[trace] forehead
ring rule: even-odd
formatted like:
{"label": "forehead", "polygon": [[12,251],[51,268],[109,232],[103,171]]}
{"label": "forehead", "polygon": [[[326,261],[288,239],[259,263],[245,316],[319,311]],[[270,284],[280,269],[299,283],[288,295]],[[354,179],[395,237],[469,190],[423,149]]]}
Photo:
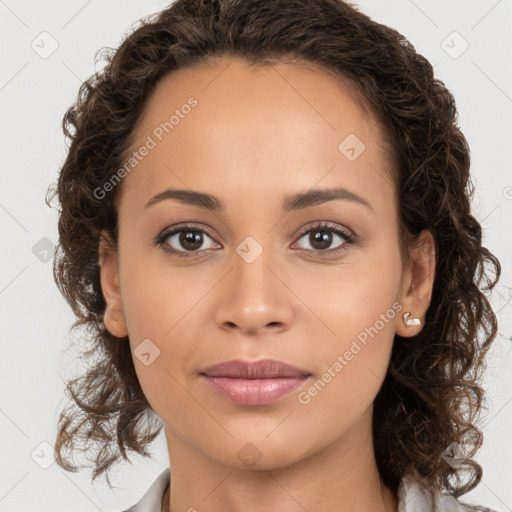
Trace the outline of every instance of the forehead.
{"label": "forehead", "polygon": [[231,188],[254,194],[261,192],[269,199],[279,191],[291,192],[312,187],[333,184],[373,191],[377,197],[385,193],[382,184],[393,189],[387,168],[391,159],[382,130],[376,119],[362,101],[362,96],[348,82],[311,63],[296,64],[276,62],[266,66],[252,65],[244,60],[224,57],[212,62],[174,71],[162,78],[154,89],[134,130],[129,154],[145,145],[152,146],[124,180],[123,193],[149,198],[149,194],[160,192],[164,184],[175,187],[217,192],[220,197]]}

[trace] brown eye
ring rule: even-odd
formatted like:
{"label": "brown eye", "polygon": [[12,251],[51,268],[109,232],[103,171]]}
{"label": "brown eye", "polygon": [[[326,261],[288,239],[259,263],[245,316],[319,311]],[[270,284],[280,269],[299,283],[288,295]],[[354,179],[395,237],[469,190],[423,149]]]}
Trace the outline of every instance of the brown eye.
{"label": "brown eye", "polygon": [[[193,226],[182,225],[176,226],[170,231],[165,232],[156,239],[156,244],[161,246],[165,251],[178,256],[198,256],[197,252],[210,249],[215,248],[213,240],[204,229]],[[207,243],[209,238],[210,244]]]}
{"label": "brown eye", "polygon": [[185,249],[189,251],[199,250],[203,242],[203,237],[200,231],[196,231],[188,230],[186,231],[184,230],[179,232],[178,240],[180,245]]}
{"label": "brown eye", "polygon": [[333,240],[333,236],[332,232],[323,230],[319,231],[315,230],[310,232],[308,241],[312,245],[315,250],[321,250],[328,249],[331,244]]}
{"label": "brown eye", "polygon": [[[310,247],[300,247],[302,249],[319,252],[336,253],[345,249],[348,245],[356,243],[354,237],[343,229],[332,223],[324,223],[310,228],[302,233],[300,239],[306,239]],[[334,248],[332,248],[332,244],[336,244]]]}

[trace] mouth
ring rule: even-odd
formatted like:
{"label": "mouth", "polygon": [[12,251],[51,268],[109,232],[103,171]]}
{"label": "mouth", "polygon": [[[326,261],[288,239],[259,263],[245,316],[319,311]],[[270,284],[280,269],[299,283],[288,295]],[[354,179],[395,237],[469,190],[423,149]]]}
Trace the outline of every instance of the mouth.
{"label": "mouth", "polygon": [[306,370],[272,359],[265,359],[255,362],[248,362],[240,360],[227,361],[204,369],[200,374],[214,389],[230,400],[243,405],[263,405],[279,399],[301,386],[313,375]]}
{"label": "mouth", "polygon": [[266,379],[273,378],[302,377],[312,375],[307,370],[296,367],[275,359],[265,359],[254,362],[239,360],[234,360],[223,362],[206,368],[200,373],[210,377],[224,377],[250,379]]}

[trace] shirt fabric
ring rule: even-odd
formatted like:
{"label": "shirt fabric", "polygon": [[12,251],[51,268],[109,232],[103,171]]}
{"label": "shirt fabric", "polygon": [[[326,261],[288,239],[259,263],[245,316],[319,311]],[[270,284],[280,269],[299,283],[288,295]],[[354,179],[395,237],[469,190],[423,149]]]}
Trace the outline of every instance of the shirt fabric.
{"label": "shirt fabric", "polygon": [[[440,492],[429,487],[421,478],[418,473],[414,471],[404,476],[398,490],[398,512],[497,512],[494,510],[478,505],[465,503],[454,497]],[[161,512],[162,502],[164,496],[170,483],[170,467],[161,472],[146,492],[137,503],[123,512]]]}

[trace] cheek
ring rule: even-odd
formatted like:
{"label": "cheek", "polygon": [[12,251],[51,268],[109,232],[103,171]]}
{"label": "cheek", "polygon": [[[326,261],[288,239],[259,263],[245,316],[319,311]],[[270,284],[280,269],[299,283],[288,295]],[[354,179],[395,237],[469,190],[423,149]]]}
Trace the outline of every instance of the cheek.
{"label": "cheek", "polygon": [[375,290],[371,294],[355,293],[344,299],[342,304],[330,318],[324,318],[337,334],[323,337],[315,347],[314,359],[319,370],[309,386],[301,390],[296,397],[309,428],[313,428],[311,422],[316,423],[318,429],[325,429],[335,436],[341,432],[349,430],[371,407],[386,375],[393,344],[396,317],[400,314],[401,306],[397,301],[393,302],[393,294],[388,291],[376,295]]}
{"label": "cheek", "polygon": [[152,339],[158,344],[171,337],[175,329],[179,329],[180,322],[187,322],[187,316],[198,304],[218,278],[210,273],[195,271],[190,268],[180,268],[175,259],[171,263],[161,251],[154,247],[141,247],[140,241],[134,240],[131,244],[127,238],[120,266],[123,309],[129,333],[134,343],[146,338]]}
{"label": "cheek", "polygon": [[[314,386],[306,390],[301,403],[312,405],[329,402],[355,414],[360,414],[372,403],[386,375],[395,333],[395,324],[403,308],[397,300],[401,279],[401,264],[398,250],[390,246],[385,253],[386,257],[376,257],[374,253],[368,253],[346,268],[336,270],[337,276],[323,280],[323,286],[313,294],[305,285],[301,293],[321,321],[319,325],[322,333],[315,346],[315,355],[320,371]],[[318,414],[332,414],[327,410],[319,407]]]}
{"label": "cheek", "polygon": [[[209,301],[209,292],[219,285],[219,270],[205,265],[190,266],[180,265],[176,258],[171,260],[154,247],[143,247],[140,240],[130,239],[131,233],[126,233],[124,240],[120,235],[120,268],[123,309],[136,372],[144,393],[154,409],[160,414],[178,417],[183,413],[178,409],[174,411],[175,404],[185,401],[190,402],[190,397],[183,388],[189,385],[188,380],[196,375],[198,354],[205,348],[201,340],[205,340],[206,322],[211,326],[213,310]],[[205,310],[205,304],[210,304],[210,309]],[[215,353],[210,359],[215,359]]]}
{"label": "cheek", "polygon": [[[326,345],[341,349],[360,334],[377,323],[378,335],[388,339],[393,337],[397,305],[401,282],[402,269],[398,248],[394,246],[391,238],[364,250],[355,251],[346,258],[341,265],[314,269],[308,268],[304,269],[293,279],[293,290],[310,308],[312,319],[317,318],[318,328]],[[381,316],[388,314],[384,321]]]}
{"label": "cheek", "polygon": [[[191,331],[195,322],[190,322],[196,312],[195,308],[208,289],[207,283],[188,279],[183,272],[165,265],[149,264],[142,266],[137,260],[135,251],[130,258],[125,259],[122,271],[124,276],[123,289],[123,306],[136,373],[144,394],[154,411],[163,419],[172,423],[172,419],[182,417],[184,404],[190,408],[190,398],[183,377],[183,369],[188,367],[187,361],[193,360],[194,352],[191,340],[200,338]],[[200,415],[201,411],[197,410],[194,414]]]}

